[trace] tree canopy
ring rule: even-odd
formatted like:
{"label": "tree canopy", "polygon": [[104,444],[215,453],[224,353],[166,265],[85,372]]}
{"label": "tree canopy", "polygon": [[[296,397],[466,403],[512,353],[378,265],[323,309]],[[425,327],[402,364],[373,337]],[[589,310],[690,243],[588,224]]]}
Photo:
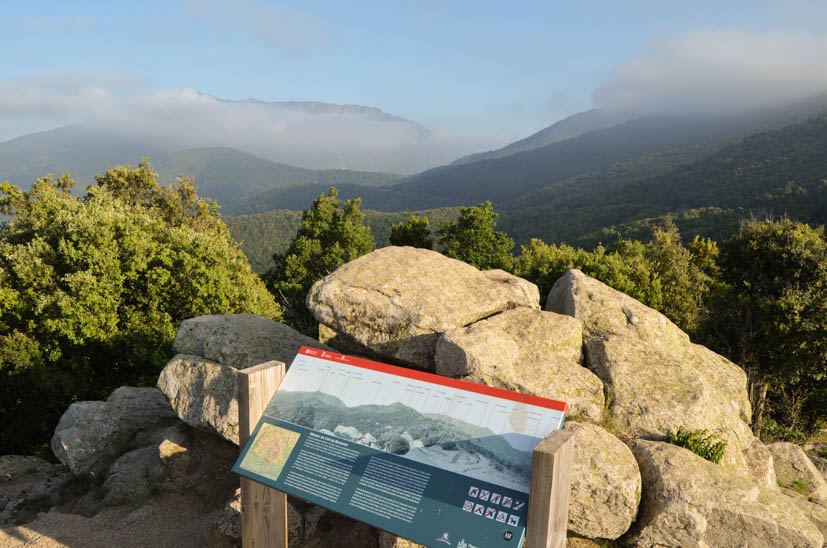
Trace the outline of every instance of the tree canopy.
{"label": "tree canopy", "polygon": [[0,226],[0,437],[4,450],[32,450],[32,444],[47,439],[61,413],[74,400],[103,398],[121,384],[154,385],[161,368],[172,352],[171,344],[181,320],[198,315],[251,312],[279,320],[282,311],[247,262],[218,216],[216,204],[198,198],[192,179],[182,178],[175,185],[160,187],[146,159],[138,167],[120,166],[107,170],[81,199],[69,193],[74,183],[69,176],[40,178],[29,191],[3,183],[0,211],[12,219]]}
{"label": "tree canopy", "polygon": [[459,217],[455,222],[440,224],[438,228],[439,241],[445,255],[468,263],[480,269],[510,269],[513,261],[511,251],[515,242],[504,233],[495,230],[496,220],[499,216],[494,210],[491,202],[487,201],[472,207],[461,207]]}
{"label": "tree canopy", "polygon": [[359,209],[360,199],[350,200],[343,203],[337,198],[338,193],[335,187],[331,187],[327,195],[323,194],[314,201],[310,209],[304,212],[298,233],[284,253],[273,254],[273,265],[264,276],[270,289],[287,309],[297,328],[312,335],[317,329],[315,321],[305,306],[305,297],[313,283],[333,271],[341,265],[373,250],[375,246],[369,227],[364,225],[364,215]]}
{"label": "tree canopy", "polygon": [[419,217],[411,215],[407,221],[403,223],[394,224],[391,229],[390,240],[391,245],[398,246],[410,246],[418,248],[433,249],[434,243],[429,220],[426,215]]}
{"label": "tree canopy", "polygon": [[827,240],[823,226],[816,228],[786,219],[775,220],[754,218],[743,221],[738,232],[722,245],[720,255],[721,283],[710,300],[709,329],[710,344],[719,347],[746,370],[750,383],[751,398],[756,405],[755,415],[756,429],[760,430],[769,398],[776,401],[776,418],[793,427],[801,426],[801,411],[813,394],[820,390],[824,392],[827,379]]}

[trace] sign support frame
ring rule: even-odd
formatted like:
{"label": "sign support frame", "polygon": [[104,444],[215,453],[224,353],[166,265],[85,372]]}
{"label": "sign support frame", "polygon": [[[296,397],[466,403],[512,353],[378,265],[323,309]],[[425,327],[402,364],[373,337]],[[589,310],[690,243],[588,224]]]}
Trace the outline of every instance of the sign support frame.
{"label": "sign support frame", "polygon": [[[565,430],[555,430],[533,449],[525,548],[565,548],[570,490],[570,472],[574,449],[573,433]],[[242,518],[242,548],[288,548],[287,531],[287,502],[285,493],[250,479],[241,477]],[[239,449],[243,448],[287,371],[283,362],[271,361],[238,371]]]}

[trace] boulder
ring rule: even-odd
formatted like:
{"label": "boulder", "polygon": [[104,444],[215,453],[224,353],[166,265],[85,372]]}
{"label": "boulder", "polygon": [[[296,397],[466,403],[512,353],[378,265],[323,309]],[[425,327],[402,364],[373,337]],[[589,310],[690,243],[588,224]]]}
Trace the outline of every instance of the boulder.
{"label": "boulder", "polygon": [[748,474],[748,469],[743,452],[756,441],[750,429],[751,412],[745,373],[732,362],[702,346],[691,343],[687,335],[660,313],[576,270],[570,270],[554,284],[549,294],[546,306],[548,310],[571,315],[583,321],[586,353],[586,365],[600,377],[611,394],[610,412],[617,427],[625,436],[655,439],[664,439],[668,433],[679,429],[700,430],[719,433],[727,442],[723,462]]}
{"label": "boulder", "polygon": [[307,306],[318,321],[373,352],[377,356],[433,370],[435,345],[441,333],[464,326],[508,309],[520,306],[537,308],[535,297],[527,298],[523,290],[515,291],[513,286],[491,278],[468,264],[444,256],[433,251],[408,247],[384,247],[349,262],[313,285],[307,297]]}
{"label": "boulder", "polygon": [[540,309],[540,295],[538,285],[500,269],[483,270],[484,275],[491,280],[499,283],[502,290],[512,293],[514,302],[521,302],[525,306],[537,309]]}
{"label": "boulder", "polygon": [[777,480],[772,453],[761,441],[756,438],[752,444],[743,451],[743,455],[748,468],[749,474],[752,478],[759,486],[771,488],[777,487]]}
{"label": "boulder", "polygon": [[237,380],[238,370],[227,365],[208,360],[200,356],[179,354],[169,361],[159,376],[157,386],[167,397],[172,407],[179,418],[193,427],[216,434],[233,443],[238,444],[238,421]]}
{"label": "boulder", "polygon": [[612,336],[607,338],[594,338],[586,342],[587,361],[591,368],[606,384],[612,395],[610,411],[616,427],[627,436],[655,439],[664,439],[669,432],[676,432],[681,426],[686,430],[705,430],[719,434],[727,443],[722,461],[726,465],[741,469],[746,474],[748,469],[742,452],[754,443],[755,438],[748,424],[750,408],[746,393],[746,379],[742,370],[724,358],[699,345],[689,345],[667,353],[649,346],[645,343],[628,337]]}
{"label": "boulder", "polygon": [[153,491],[153,483],[160,481],[164,477],[158,453],[157,447],[149,446],[130,451],[117,459],[109,469],[103,488],[106,493],[103,500],[103,506],[109,506],[126,505],[134,507],[139,506],[151,498]]}
{"label": "boulder", "polygon": [[441,375],[461,378],[473,382],[567,402],[570,406],[570,414],[583,420],[599,423],[604,405],[603,384],[592,372],[582,366],[582,323],[571,317],[529,308],[522,307],[509,310],[470,325],[445,332],[438,340],[435,351],[436,372]]}
{"label": "boulder", "polygon": [[684,346],[689,342],[689,337],[666,317],[629,296],[610,287],[576,269],[571,269],[555,282],[547,297],[545,309],[550,311],[575,317],[584,322],[584,338],[605,337],[613,335],[622,336],[647,342],[652,348],[662,348],[668,351]]}
{"label": "boulder", "polygon": [[237,370],[233,367],[209,360],[197,355],[178,354],[170,360],[160,374],[157,384],[158,388],[165,394],[178,417],[191,426],[209,432],[214,432],[229,441],[238,444]]}
{"label": "boulder", "polygon": [[822,475],[822,476],[827,482],[827,458],[822,457],[814,455],[808,455],[813,464],[819,471]]}
{"label": "boulder", "polygon": [[326,350],[332,349],[312,338],[306,336],[284,324],[252,314],[235,314],[233,315],[207,315],[188,319],[182,322],[173,345],[174,350],[179,354],[196,355],[238,369],[243,369],[269,361],[280,361],[289,365],[302,346],[309,346]]}
{"label": "boulder", "polygon": [[816,526],[825,538],[825,546],[827,546],[827,504],[809,498],[805,495],[789,489],[783,488],[778,490],[782,495],[786,497],[801,511],[804,516]]}
{"label": "boulder", "polygon": [[787,442],[776,442],[767,446],[773,457],[776,475],[779,483],[788,488],[795,488],[813,499],[827,502],[827,483],[818,469],[804,452],[800,446]]}
{"label": "boulder", "polygon": [[205,544],[206,548],[237,548],[241,547],[241,492],[239,487],[231,499],[218,511],[213,516],[205,532]]}
{"label": "boulder", "polygon": [[126,450],[134,436],[140,431],[163,424],[169,424],[177,418],[163,392],[155,388],[122,387],[115,390],[106,401],[86,401],[72,404],[63,415],[58,423],[51,441],[51,448],[56,457],[77,476],[91,478],[101,476],[116,459]]}
{"label": "boulder", "polygon": [[773,546],[779,548],[820,548],[825,540],[822,534],[788,497],[780,496],[778,490],[759,486],[743,475],[733,474],[724,467],[708,462],[686,449],[662,442],[639,440],[631,440],[629,444],[638,462],[643,482],[643,494],[638,517],[630,532],[621,539],[623,543],[643,547]]}
{"label": "boulder", "polygon": [[587,423],[567,421],[563,429],[574,432],[574,450],[572,462],[568,529],[570,533],[590,538],[616,539],[628,530],[637,513],[641,495],[641,477],[636,460],[630,449],[617,438],[598,426]]}

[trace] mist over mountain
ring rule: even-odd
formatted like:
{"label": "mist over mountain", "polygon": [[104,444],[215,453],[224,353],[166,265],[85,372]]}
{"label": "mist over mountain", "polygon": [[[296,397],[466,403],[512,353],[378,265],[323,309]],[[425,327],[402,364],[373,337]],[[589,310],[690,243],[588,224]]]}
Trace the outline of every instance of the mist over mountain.
{"label": "mist over mountain", "polygon": [[[457,158],[498,143],[492,139],[460,136],[443,131],[429,130],[415,122],[386,113],[375,107],[330,104],[318,102],[269,102],[253,99],[239,101],[216,98],[193,89],[155,90],[138,95],[121,92],[106,81],[98,81],[90,74],[91,81],[84,84],[50,87],[40,81],[6,83],[0,86],[0,109],[12,107],[18,118],[35,117],[40,121],[54,119],[60,130],[45,140],[42,132],[20,136],[0,144],[0,153],[12,143],[17,155],[37,157],[36,162],[28,162],[26,166],[5,162],[0,163],[0,176],[15,179],[30,165],[49,171],[66,171],[69,166],[85,177],[89,171],[85,166],[65,165],[61,158],[104,159],[103,165],[129,160],[134,163],[143,151],[168,154],[194,148],[230,147],[274,162],[310,169],[344,169],[409,174],[450,162]],[[121,159],[120,149],[112,150],[113,142],[131,141],[134,145],[128,159]],[[78,149],[70,136],[73,131],[82,133],[83,145]]]}
{"label": "mist over mountain", "polygon": [[614,126],[636,117],[630,112],[601,109],[593,109],[571,115],[525,138],[509,144],[499,149],[470,155],[455,160],[452,165],[468,164],[483,160],[501,158],[517,153],[542,147],[557,142],[578,137],[586,133]]}

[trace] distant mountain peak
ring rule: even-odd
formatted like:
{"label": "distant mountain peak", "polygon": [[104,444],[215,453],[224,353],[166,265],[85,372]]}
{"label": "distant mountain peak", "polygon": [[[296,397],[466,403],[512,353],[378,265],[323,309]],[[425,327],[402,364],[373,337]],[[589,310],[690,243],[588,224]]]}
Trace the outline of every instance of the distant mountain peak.
{"label": "distant mountain peak", "polygon": [[376,107],[352,104],[339,104],[316,101],[266,101],[252,97],[241,100],[222,98],[218,98],[199,92],[204,95],[223,103],[252,104],[285,109],[312,115],[329,114],[354,114],[381,121],[406,123],[415,125],[427,131],[424,127],[414,121],[387,113]]}

